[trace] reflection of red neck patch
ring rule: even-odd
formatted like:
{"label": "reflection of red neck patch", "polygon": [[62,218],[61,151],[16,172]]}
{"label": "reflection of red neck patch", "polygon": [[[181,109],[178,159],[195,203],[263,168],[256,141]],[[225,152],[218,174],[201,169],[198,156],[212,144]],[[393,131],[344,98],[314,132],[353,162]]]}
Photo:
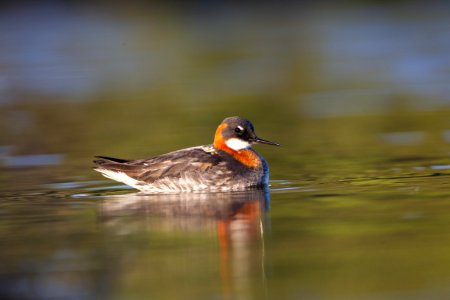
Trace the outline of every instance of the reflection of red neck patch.
{"label": "reflection of red neck patch", "polygon": [[261,159],[254,150],[250,149],[245,149],[237,151],[227,146],[223,137],[222,132],[228,125],[222,122],[218,127],[215,133],[214,141],[213,145],[216,149],[224,151],[228,153],[241,163],[248,167],[255,168],[261,168],[262,166]]}

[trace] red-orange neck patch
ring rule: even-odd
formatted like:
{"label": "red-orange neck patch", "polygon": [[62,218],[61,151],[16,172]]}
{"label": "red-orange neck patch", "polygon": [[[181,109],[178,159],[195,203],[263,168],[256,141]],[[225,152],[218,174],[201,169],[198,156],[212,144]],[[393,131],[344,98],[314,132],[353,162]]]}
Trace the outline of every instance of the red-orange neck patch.
{"label": "red-orange neck patch", "polygon": [[235,151],[232,154],[233,157],[240,162],[245,165],[252,168],[261,168],[262,166],[261,160],[254,150],[250,149],[243,149],[245,150]]}
{"label": "red-orange neck patch", "polygon": [[255,151],[251,149],[244,149],[237,151],[227,146],[223,137],[222,132],[229,125],[223,123],[218,126],[215,135],[213,145],[216,149],[224,151],[228,153],[234,157],[237,160],[248,167],[255,168],[261,168],[262,164],[261,159]]}

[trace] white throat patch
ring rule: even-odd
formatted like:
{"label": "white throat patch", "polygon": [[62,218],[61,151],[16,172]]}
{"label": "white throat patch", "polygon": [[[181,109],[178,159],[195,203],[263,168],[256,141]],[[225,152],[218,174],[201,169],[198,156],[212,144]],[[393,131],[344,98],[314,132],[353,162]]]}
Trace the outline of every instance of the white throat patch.
{"label": "white throat patch", "polygon": [[237,138],[233,138],[226,140],[225,143],[228,147],[236,151],[237,151],[250,148],[251,146],[252,145],[248,142],[241,140]]}

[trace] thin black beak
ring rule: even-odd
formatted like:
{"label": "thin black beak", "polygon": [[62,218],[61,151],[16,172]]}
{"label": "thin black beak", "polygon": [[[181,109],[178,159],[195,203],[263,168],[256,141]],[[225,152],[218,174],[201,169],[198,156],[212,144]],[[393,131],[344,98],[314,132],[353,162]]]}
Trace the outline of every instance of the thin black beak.
{"label": "thin black beak", "polygon": [[273,142],[259,138],[260,137],[255,137],[253,140],[254,143],[257,143],[270,145],[277,146],[282,146],[279,143]]}

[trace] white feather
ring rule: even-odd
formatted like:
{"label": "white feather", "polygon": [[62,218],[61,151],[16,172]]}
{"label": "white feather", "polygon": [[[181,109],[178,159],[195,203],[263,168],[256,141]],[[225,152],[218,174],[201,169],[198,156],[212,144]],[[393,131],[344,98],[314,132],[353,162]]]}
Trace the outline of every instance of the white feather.
{"label": "white feather", "polygon": [[118,181],[135,188],[138,188],[140,182],[130,177],[126,174],[122,172],[117,172],[105,169],[98,169],[102,174],[104,176],[111,179]]}
{"label": "white feather", "polygon": [[226,139],[225,143],[228,147],[236,151],[237,151],[250,148],[251,146],[252,145],[248,142],[237,138],[232,138],[227,140]]}

